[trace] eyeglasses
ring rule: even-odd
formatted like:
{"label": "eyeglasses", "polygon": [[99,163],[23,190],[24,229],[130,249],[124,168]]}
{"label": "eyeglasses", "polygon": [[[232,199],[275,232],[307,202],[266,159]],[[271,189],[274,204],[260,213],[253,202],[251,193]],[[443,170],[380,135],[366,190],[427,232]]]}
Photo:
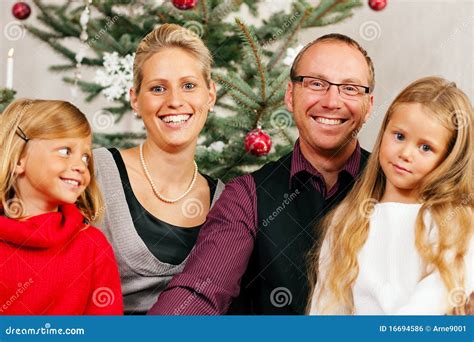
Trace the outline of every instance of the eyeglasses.
{"label": "eyeglasses", "polygon": [[308,76],[298,76],[291,78],[292,82],[298,82],[302,83],[303,87],[322,95],[326,94],[329,89],[331,85],[337,86],[339,94],[344,98],[349,99],[353,99],[358,96],[370,93],[370,87],[360,85],[352,84],[339,84],[330,82],[326,80],[314,77]]}

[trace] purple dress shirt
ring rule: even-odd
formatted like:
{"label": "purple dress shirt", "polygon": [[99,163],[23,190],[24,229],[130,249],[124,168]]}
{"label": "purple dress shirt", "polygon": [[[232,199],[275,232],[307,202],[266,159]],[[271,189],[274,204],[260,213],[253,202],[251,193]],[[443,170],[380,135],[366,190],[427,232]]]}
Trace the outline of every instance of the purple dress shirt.
{"label": "purple dress shirt", "polygon": [[[182,273],[175,276],[160,295],[157,301],[148,313],[158,315],[218,315],[226,313],[231,301],[239,295],[241,279],[246,270],[249,259],[252,253],[257,231],[257,207],[256,186],[252,175],[245,175],[236,178],[227,184],[219,199],[208,214],[206,222],[201,229],[196,244],[189,257]],[[300,172],[307,172],[314,176],[310,178],[311,185],[327,199],[338,193],[339,181],[327,192],[323,176],[306,160],[302,153],[298,139],[295,145],[292,157],[290,175],[290,184],[293,177]],[[361,149],[358,143],[356,149],[340,172],[348,172],[353,178],[357,178],[361,156]]]}

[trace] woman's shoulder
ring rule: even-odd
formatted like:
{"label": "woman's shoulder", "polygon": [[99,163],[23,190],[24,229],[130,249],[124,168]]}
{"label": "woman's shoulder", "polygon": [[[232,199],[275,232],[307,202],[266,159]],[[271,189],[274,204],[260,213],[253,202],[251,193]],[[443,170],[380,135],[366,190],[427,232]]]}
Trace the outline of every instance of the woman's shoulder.
{"label": "woman's shoulder", "polygon": [[90,225],[86,225],[85,227],[80,230],[76,238],[77,239],[83,240],[86,245],[93,249],[98,250],[104,250],[104,248],[109,248],[110,244],[104,233],[98,228],[94,226]]}
{"label": "woman's shoulder", "polygon": [[215,202],[220,196],[225,186],[224,182],[222,182],[219,178],[215,178],[203,173],[200,174],[206,179],[204,180],[206,180],[210,190],[211,198],[211,202]]}

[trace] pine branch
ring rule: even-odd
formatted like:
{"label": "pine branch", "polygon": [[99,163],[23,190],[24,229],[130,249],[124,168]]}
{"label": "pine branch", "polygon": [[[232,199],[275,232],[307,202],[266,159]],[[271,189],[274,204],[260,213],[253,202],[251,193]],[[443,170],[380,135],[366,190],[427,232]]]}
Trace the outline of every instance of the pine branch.
{"label": "pine branch", "polygon": [[210,8],[209,0],[202,0],[199,2],[200,6],[200,10],[202,18],[202,22],[206,25],[208,22],[208,17]]}
{"label": "pine branch", "polygon": [[220,100],[217,104],[216,102],[216,106],[221,108],[226,109],[233,112],[237,112],[238,110],[238,108],[237,107],[230,104],[225,103],[221,101]]}
{"label": "pine branch", "polygon": [[295,142],[288,133],[289,132],[285,129],[281,129],[280,127],[278,134],[282,136],[287,142],[289,145],[293,146]]}
{"label": "pine branch", "polygon": [[304,22],[308,19],[311,14],[313,8],[307,7],[304,10],[303,14],[294,27],[292,31],[287,37],[285,41],[281,45],[278,51],[270,61],[269,64],[269,69],[271,69],[280,61],[287,49],[291,42],[292,41],[303,26]]}
{"label": "pine branch", "polygon": [[257,40],[253,37],[249,29],[236,17],[236,22],[243,35],[245,43],[251,48],[252,54],[256,63],[257,67],[258,74],[260,79],[260,92],[262,101],[265,102],[266,98],[266,80],[265,69],[263,65],[261,56],[260,47]]}
{"label": "pine branch", "polygon": [[54,29],[55,31],[62,32],[64,36],[72,36],[79,37],[80,31],[75,28],[71,29],[70,25],[64,23],[59,21],[54,17],[50,15],[50,10],[52,10],[52,6],[47,6],[42,3],[41,0],[33,0],[36,6],[40,9],[41,15],[38,15],[38,19],[48,26]]}
{"label": "pine branch", "polygon": [[225,18],[229,13],[233,12],[238,11],[240,7],[243,2],[243,0],[226,0],[228,1],[223,1],[214,8],[210,14],[209,18],[209,22],[219,22]]}
{"label": "pine branch", "polygon": [[279,89],[267,102],[267,106],[276,106],[280,105],[283,101],[286,90],[286,87]]}
{"label": "pine branch", "polygon": [[253,99],[243,95],[239,92],[235,90],[229,88],[228,93],[232,98],[233,98],[235,103],[240,106],[244,106],[247,109],[253,111],[253,110],[257,110],[261,108],[261,105],[255,101]]}
{"label": "pine branch", "polygon": [[230,71],[228,75],[217,73],[214,74],[213,78],[227,90],[232,89],[240,93],[248,98],[254,100],[252,101],[258,102],[259,100],[255,95],[252,88],[246,82],[239,78],[237,74],[231,72]]}
{"label": "pine branch", "polygon": [[320,26],[322,25],[318,22],[328,14],[335,10],[339,6],[342,4],[345,4],[349,2],[355,2],[352,0],[333,0],[331,1],[322,1],[315,9],[313,13],[313,17],[309,19],[303,27]]}
{"label": "pine branch", "polygon": [[102,86],[95,83],[78,80],[76,82],[76,79],[71,77],[64,77],[63,79],[66,83],[73,84],[77,83],[81,90],[85,92],[99,93],[103,90]]}
{"label": "pine branch", "polygon": [[32,26],[28,25],[25,24],[24,26],[30,33],[44,41],[47,42],[51,39],[60,39],[65,37],[64,35],[60,34],[52,33],[41,30]]}
{"label": "pine branch", "polygon": [[285,68],[285,70],[270,84],[269,91],[269,98],[268,96],[267,102],[271,102],[274,98],[274,97],[283,86],[284,88],[284,83],[286,82],[289,77],[290,72],[289,68]]}
{"label": "pine branch", "polygon": [[76,68],[76,65],[74,64],[67,64],[65,65],[54,65],[49,67],[48,69],[51,71],[55,72],[59,72],[68,71]]}
{"label": "pine branch", "polygon": [[95,45],[95,46],[99,45],[98,43],[99,39],[95,39],[93,37],[100,35],[100,39],[101,42],[100,45],[106,44],[110,44],[110,47],[105,51],[111,52],[116,50],[120,51],[124,50],[124,47],[118,43],[116,39],[106,30],[102,26],[101,28],[96,20],[90,20],[89,25],[89,35],[93,40],[89,39],[91,45]]}

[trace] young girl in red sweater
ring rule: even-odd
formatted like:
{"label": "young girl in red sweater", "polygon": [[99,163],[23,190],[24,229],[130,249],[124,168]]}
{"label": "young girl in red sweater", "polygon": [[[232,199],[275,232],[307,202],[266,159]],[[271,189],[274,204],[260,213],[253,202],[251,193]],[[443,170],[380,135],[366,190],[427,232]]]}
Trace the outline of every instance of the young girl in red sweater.
{"label": "young girl in red sweater", "polygon": [[122,315],[123,308],[119,274],[112,249],[103,234],[87,223],[98,219],[103,208],[101,196],[94,177],[91,149],[91,128],[84,114],[67,101],[23,100],[13,101],[0,117],[0,315]]}

